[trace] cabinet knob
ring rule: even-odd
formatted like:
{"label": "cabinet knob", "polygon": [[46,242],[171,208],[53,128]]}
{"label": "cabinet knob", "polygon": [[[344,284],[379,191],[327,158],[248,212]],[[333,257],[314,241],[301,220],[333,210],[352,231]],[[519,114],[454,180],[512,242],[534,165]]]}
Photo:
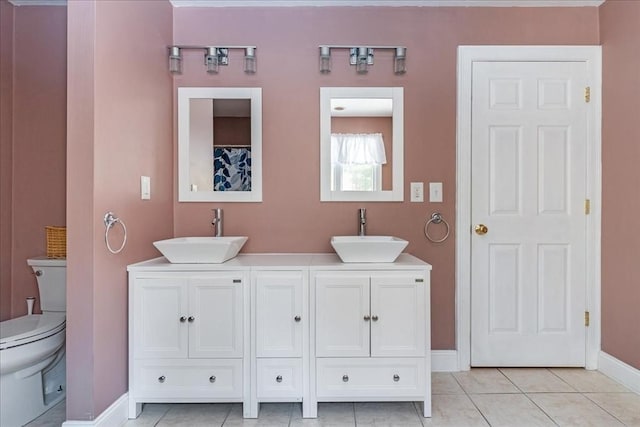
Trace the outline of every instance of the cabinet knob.
{"label": "cabinet knob", "polygon": [[368,315],[365,315],[364,317],[364,321],[368,321],[372,318]]}
{"label": "cabinet knob", "polygon": [[374,315],[370,318],[374,321],[378,321],[379,317],[376,315]]}
{"label": "cabinet knob", "polygon": [[400,380],[400,376],[398,374],[394,374],[393,378],[394,382],[398,382]]}
{"label": "cabinet knob", "polygon": [[349,376],[345,374],[342,378],[343,382],[348,382],[349,380]]}
{"label": "cabinet knob", "polygon": [[187,320],[188,320],[188,322],[192,323],[195,319],[195,317],[191,316],[189,316]]}
{"label": "cabinet knob", "polygon": [[163,374],[162,377],[161,375],[158,379],[158,382],[163,383],[165,382],[166,378]]}
{"label": "cabinet knob", "polygon": [[279,374],[276,378],[276,382],[281,383],[282,381],[282,376],[280,375]]}
{"label": "cabinet knob", "polygon": [[209,381],[210,383],[214,383],[216,381],[216,377],[213,375],[209,377]]}
{"label": "cabinet knob", "polygon": [[183,323],[188,319],[184,316],[181,316],[179,319],[181,323]]}
{"label": "cabinet knob", "polygon": [[301,320],[301,316],[298,315],[294,317],[295,322],[300,322]]}

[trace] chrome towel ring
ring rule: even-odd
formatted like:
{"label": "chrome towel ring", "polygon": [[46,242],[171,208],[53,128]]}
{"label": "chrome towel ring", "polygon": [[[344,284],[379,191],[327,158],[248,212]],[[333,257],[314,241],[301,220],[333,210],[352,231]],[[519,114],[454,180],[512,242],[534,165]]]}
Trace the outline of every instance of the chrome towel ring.
{"label": "chrome towel ring", "polygon": [[[445,241],[448,237],[450,233],[450,228],[449,224],[438,211],[431,214],[431,218],[426,222],[424,229],[424,233],[426,238],[430,241],[434,243],[441,243]],[[430,236],[429,231],[429,227],[431,223],[436,224],[444,224],[446,228],[446,231],[443,237],[439,239],[435,239]]]}
{"label": "chrome towel ring", "polygon": [[[111,212],[107,212],[104,217],[105,231],[105,243],[109,251],[113,254],[117,254],[121,252],[125,246],[127,239],[127,231],[126,226],[123,221],[116,216]],[[124,237],[121,245],[118,249],[114,250],[110,245],[108,237],[109,236],[109,232],[116,224],[120,224],[122,226],[124,233]]]}

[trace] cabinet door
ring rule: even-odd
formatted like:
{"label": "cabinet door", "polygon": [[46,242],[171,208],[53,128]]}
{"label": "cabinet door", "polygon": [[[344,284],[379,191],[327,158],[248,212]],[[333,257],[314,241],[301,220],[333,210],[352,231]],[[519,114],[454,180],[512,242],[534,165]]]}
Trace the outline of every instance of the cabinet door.
{"label": "cabinet door", "polygon": [[188,327],[186,321],[188,314],[188,297],[186,280],[177,278],[140,278],[135,281],[134,298],[133,326],[134,342],[134,358],[187,358]]}
{"label": "cabinet door", "polygon": [[316,320],[316,357],[364,357],[369,355],[369,327],[370,323],[369,300],[369,277],[366,275],[343,273],[319,274],[315,276]]}
{"label": "cabinet door", "polygon": [[302,357],[302,326],[306,321],[303,311],[302,295],[303,287],[303,279],[302,272],[258,272],[255,277],[256,293],[256,357]]}
{"label": "cabinet door", "polygon": [[425,334],[426,330],[425,317],[425,285],[423,275],[419,273],[377,273],[372,276],[371,281],[371,356],[412,357],[425,355]]}
{"label": "cabinet door", "polygon": [[189,358],[238,358],[243,356],[243,292],[242,275],[219,274],[204,277],[190,278],[189,283],[189,301],[190,305],[189,332]]}

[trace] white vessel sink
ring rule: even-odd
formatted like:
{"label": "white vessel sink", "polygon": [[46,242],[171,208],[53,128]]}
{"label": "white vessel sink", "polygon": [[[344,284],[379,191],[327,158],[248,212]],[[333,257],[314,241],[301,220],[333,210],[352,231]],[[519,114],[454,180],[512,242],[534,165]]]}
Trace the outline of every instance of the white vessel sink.
{"label": "white vessel sink", "polygon": [[337,254],[344,263],[388,262],[394,262],[409,242],[405,240],[390,236],[334,236],[331,240],[331,244]]}
{"label": "white vessel sink", "polygon": [[240,237],[183,237],[157,241],[152,244],[162,253],[169,262],[174,263],[222,263],[235,257],[249,238],[241,235]]}

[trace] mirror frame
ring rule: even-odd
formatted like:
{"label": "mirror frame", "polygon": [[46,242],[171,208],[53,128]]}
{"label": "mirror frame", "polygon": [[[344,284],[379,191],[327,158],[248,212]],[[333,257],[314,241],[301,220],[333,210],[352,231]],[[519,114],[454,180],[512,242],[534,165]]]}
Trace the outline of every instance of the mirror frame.
{"label": "mirror frame", "polygon": [[[400,202],[404,201],[404,171],[403,164],[404,156],[403,87],[320,87],[320,187],[320,198],[321,202],[338,201],[357,201],[378,202],[387,201]],[[392,189],[372,192],[366,191],[332,191],[331,186],[331,100],[337,98],[391,98],[393,103],[392,116],[392,135],[393,139],[392,152]]]}
{"label": "mirror frame", "polygon": [[[262,202],[262,93],[261,88],[225,88],[203,87],[178,87],[178,202]],[[200,191],[194,192],[190,191],[189,178],[190,174],[189,147],[190,127],[189,123],[191,99],[249,99],[251,103],[251,191]]]}

